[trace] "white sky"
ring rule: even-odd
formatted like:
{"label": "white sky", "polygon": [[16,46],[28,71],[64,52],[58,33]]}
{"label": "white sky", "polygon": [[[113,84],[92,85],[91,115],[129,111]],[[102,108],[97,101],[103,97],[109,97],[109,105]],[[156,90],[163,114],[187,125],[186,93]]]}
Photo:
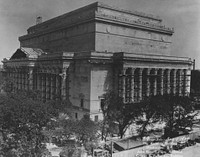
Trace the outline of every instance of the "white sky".
{"label": "white sky", "polygon": [[[176,56],[180,56],[189,57],[196,60],[196,68],[200,69],[200,0],[98,0],[101,2],[124,9],[130,10],[134,10],[152,14],[160,16],[162,18],[165,25],[170,27],[174,27],[175,31],[173,38],[173,44],[172,51],[171,55]],[[35,19],[38,15],[42,16],[44,21],[63,14],[86,5],[95,2],[94,0],[0,0],[0,61],[4,58],[9,57],[19,48],[19,44],[18,37],[26,34],[26,30],[31,26],[35,24]]]}

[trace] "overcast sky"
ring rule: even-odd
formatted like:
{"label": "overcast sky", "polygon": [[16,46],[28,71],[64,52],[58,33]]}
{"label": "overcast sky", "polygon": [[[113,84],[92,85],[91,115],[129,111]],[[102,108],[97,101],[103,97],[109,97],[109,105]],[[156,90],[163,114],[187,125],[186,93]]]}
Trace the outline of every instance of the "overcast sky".
{"label": "overcast sky", "polygon": [[[131,10],[135,10],[160,16],[162,18],[165,25],[170,27],[174,27],[175,31],[173,38],[173,45],[171,55],[176,56],[180,56],[189,57],[196,60],[196,68],[200,68],[200,0],[98,0],[101,2],[114,6],[125,9]],[[19,48],[19,44],[18,37],[26,34],[27,28],[35,24],[35,18],[39,15],[43,17],[43,21],[50,19],[86,5],[95,2],[94,0],[0,0],[0,61],[4,58],[9,57]]]}

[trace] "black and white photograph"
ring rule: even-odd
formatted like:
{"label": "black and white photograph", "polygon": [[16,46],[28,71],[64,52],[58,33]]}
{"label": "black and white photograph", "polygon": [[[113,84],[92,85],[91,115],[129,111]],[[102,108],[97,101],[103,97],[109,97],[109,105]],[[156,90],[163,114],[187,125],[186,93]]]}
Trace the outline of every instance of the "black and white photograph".
{"label": "black and white photograph", "polygon": [[200,157],[200,0],[101,0],[97,1],[91,0],[0,0],[0,157]]}

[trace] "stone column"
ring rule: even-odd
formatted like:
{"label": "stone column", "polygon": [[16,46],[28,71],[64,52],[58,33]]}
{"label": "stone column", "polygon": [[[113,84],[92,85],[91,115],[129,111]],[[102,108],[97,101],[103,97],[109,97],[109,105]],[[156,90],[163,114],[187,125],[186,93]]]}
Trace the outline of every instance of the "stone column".
{"label": "stone column", "polygon": [[50,83],[51,81],[50,89],[51,87],[50,99],[52,100],[54,96],[54,75],[52,74],[50,74],[50,79],[51,77]]}
{"label": "stone column", "polygon": [[57,100],[59,98],[61,98],[61,94],[60,89],[61,91],[60,78],[61,77],[58,73],[56,76],[56,96]]}
{"label": "stone column", "polygon": [[171,70],[169,68],[167,71],[167,94],[170,94],[170,87],[171,89],[170,84],[170,74]]}
{"label": "stone column", "polygon": [[23,73],[23,88],[25,91],[25,87],[26,81],[25,82],[26,76],[25,77],[26,73],[24,71]]}
{"label": "stone column", "polygon": [[29,89],[32,90],[33,90],[33,69],[31,68],[29,68]]}
{"label": "stone column", "polygon": [[42,78],[42,73],[38,73],[39,82],[38,86],[39,84],[38,89],[40,91],[41,99],[43,99],[43,89],[42,85],[43,87]]}
{"label": "stone column", "polygon": [[137,99],[142,100],[142,74],[143,70],[144,69],[140,68],[139,73],[139,98]]}
{"label": "stone column", "polygon": [[18,70],[20,70],[19,73],[19,88],[21,91],[22,87],[22,80],[21,69]]}
{"label": "stone column", "polygon": [[131,71],[131,101],[134,102],[135,101],[134,98],[134,76],[135,68],[132,68]]}
{"label": "stone column", "polygon": [[24,80],[23,81],[23,87],[25,91],[26,89],[26,72],[25,70],[23,74],[24,78],[23,76]]}
{"label": "stone column", "polygon": [[23,87],[23,73],[21,68],[20,77],[20,88],[22,91]]}
{"label": "stone column", "polygon": [[27,90],[27,71],[25,71],[24,78],[24,89]]}
{"label": "stone column", "polygon": [[40,86],[41,88],[40,83],[41,80],[40,79],[40,74],[37,70],[37,88],[36,86],[37,90],[40,90]]}
{"label": "stone column", "polygon": [[16,82],[15,75],[15,71],[13,71],[13,90],[15,93],[16,83],[15,80]]}
{"label": "stone column", "polygon": [[46,80],[45,78],[46,82],[46,87],[45,85],[46,91],[46,100],[49,100],[49,90],[50,92],[49,86],[50,84],[49,79],[49,75],[50,74],[46,73]]}
{"label": "stone column", "polygon": [[179,86],[178,93],[179,91],[179,96],[182,96],[183,92],[182,93],[183,85],[183,71],[182,68],[179,72],[179,83],[178,88]]}
{"label": "stone column", "polygon": [[24,74],[22,70],[21,73],[21,90],[23,90],[23,89],[24,85],[23,87],[24,83]]}
{"label": "stone column", "polygon": [[151,69],[147,69],[147,83],[146,96],[149,97],[150,95],[150,73]]}
{"label": "stone column", "polygon": [[126,102],[126,70],[128,69],[124,68],[122,71],[122,93],[123,101]]}
{"label": "stone column", "polygon": [[177,70],[175,68],[173,71],[173,93],[175,96],[176,92],[176,74]]}
{"label": "stone column", "polygon": [[69,78],[70,80],[69,75],[69,67],[66,71],[66,83],[65,81],[66,85],[65,83],[66,86],[65,87],[66,99],[69,98],[69,80],[70,82]]}
{"label": "stone column", "polygon": [[163,78],[164,80],[163,76],[164,78],[163,74],[164,76],[164,70],[162,68],[160,72],[160,78],[161,76],[160,81],[160,86],[161,90],[160,88],[160,93],[162,96],[164,92],[163,91],[164,87],[164,83]]}
{"label": "stone column", "polygon": [[45,90],[45,85],[46,87],[45,83],[46,85],[45,81],[46,79],[45,78],[45,74],[43,73],[41,74],[42,84],[42,100],[45,101],[46,99],[46,95],[45,92],[46,94]]}
{"label": "stone column", "polygon": [[16,69],[16,75],[15,73],[16,77],[16,90],[18,90],[18,71]]}
{"label": "stone column", "polygon": [[65,93],[66,85],[66,68],[63,68],[61,76],[61,82],[62,80],[61,84],[61,88],[62,90],[61,89],[62,100],[65,100],[66,98],[66,91]]}
{"label": "stone column", "polygon": [[191,71],[192,70],[188,69],[186,71],[186,96],[189,96],[190,92],[190,88],[191,78]]}
{"label": "stone column", "polygon": [[157,71],[159,70],[155,69],[154,77],[153,88],[153,95],[157,95]]}

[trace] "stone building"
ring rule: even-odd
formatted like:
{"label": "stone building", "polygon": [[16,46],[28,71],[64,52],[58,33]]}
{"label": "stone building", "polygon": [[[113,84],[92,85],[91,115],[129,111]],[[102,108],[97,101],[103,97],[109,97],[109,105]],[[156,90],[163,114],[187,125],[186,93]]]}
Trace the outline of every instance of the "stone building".
{"label": "stone building", "polygon": [[44,22],[42,22],[39,16],[37,24],[28,28],[26,35],[19,37],[20,47],[9,59],[4,59],[3,63],[8,76],[13,79],[13,91],[24,90],[35,90],[41,93],[43,101],[54,99],[70,100],[74,107],[72,112],[75,118],[81,119],[84,114],[89,113],[92,120],[97,120],[102,118],[100,107],[102,94],[111,89],[124,98],[124,102],[134,102],[139,101],[151,95],[164,94],[188,95],[190,91],[190,77],[192,62],[190,58],[182,57],[178,57],[171,55],[171,40],[174,30],[162,25],[162,20],[158,17],[139,12],[120,9],[97,2],[57,17]]}

